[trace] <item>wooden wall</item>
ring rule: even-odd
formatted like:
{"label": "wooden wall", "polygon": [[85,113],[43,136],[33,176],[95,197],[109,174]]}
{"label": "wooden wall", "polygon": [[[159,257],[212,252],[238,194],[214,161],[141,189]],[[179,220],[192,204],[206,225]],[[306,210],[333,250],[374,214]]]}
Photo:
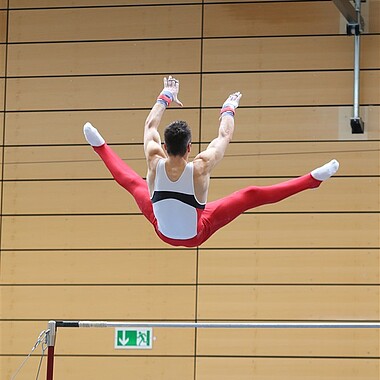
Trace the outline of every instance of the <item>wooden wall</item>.
{"label": "wooden wall", "polygon": [[[365,122],[365,134],[352,136],[349,121],[352,111],[353,83],[353,38],[345,35],[345,22],[331,1],[223,1],[169,0],[0,0],[0,38],[1,246],[0,379],[9,379],[50,319],[218,321],[379,321],[379,273],[380,59],[380,0],[368,0],[362,5],[367,28],[362,36],[361,85],[361,114]],[[144,177],[145,173],[142,144],[142,125],[161,88],[163,75],[172,74],[179,78],[184,109],[169,108],[163,123],[179,118],[188,120],[193,129],[195,154],[217,134],[219,108],[229,93],[238,90],[244,94],[236,118],[236,135],[222,164],[214,172],[209,200],[216,199],[244,186],[272,184],[305,173],[335,157],[342,163],[338,174],[318,190],[306,192],[284,202],[249,211],[196,249],[174,249],[161,242],[140,214],[130,195],[117,186],[82,136],[83,122],[92,121],[122,158],[126,160]],[[80,330],[62,329],[58,331],[55,379],[77,380],[132,377],[157,380],[308,379],[379,380],[380,363],[379,330],[201,330],[156,329],[153,351],[114,351],[112,330]],[[20,378],[35,378],[40,352],[35,352]]]}

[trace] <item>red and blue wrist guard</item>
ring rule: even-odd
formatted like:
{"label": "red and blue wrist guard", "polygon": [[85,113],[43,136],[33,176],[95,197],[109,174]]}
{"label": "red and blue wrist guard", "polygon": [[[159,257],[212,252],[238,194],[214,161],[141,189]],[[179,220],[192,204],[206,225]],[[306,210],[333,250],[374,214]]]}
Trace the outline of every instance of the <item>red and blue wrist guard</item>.
{"label": "red and blue wrist guard", "polygon": [[170,105],[174,98],[173,94],[169,91],[162,91],[158,97],[156,101],[162,104],[166,107],[170,106]]}
{"label": "red and blue wrist guard", "polygon": [[227,104],[228,105],[223,105],[223,106],[220,112],[221,117],[226,115],[230,115],[230,116],[234,117],[235,113],[235,109],[234,107]]}

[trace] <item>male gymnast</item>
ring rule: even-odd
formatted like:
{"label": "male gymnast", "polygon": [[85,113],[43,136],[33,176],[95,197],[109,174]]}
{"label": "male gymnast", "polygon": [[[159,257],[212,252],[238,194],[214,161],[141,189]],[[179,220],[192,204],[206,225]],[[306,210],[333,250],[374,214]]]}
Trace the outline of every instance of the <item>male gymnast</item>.
{"label": "male gymnast", "polygon": [[322,182],[335,174],[339,167],[338,161],[333,160],[303,176],[270,186],[249,186],[223,198],[212,202],[207,202],[207,197],[212,169],[221,161],[232,138],[234,130],[234,117],[242,95],[239,91],[231,94],[224,103],[220,112],[220,122],[218,136],[189,163],[189,156],[191,149],[191,130],[185,121],[174,121],[164,129],[164,143],[162,147],[158,128],[165,110],[173,101],[182,107],[182,103],[178,99],[179,81],[171,76],[164,78],[164,87],[146,120],[144,131],[144,150],[147,163],[147,174],[146,181],[142,178],[112,151],[98,131],[89,122],[84,125],[84,133],[88,142],[99,155],[117,182],[133,196],[140,210],[153,226],[160,239],[173,246],[195,247],[203,243],[218,230],[247,210],[263,205],[277,202],[305,190],[319,187]]}

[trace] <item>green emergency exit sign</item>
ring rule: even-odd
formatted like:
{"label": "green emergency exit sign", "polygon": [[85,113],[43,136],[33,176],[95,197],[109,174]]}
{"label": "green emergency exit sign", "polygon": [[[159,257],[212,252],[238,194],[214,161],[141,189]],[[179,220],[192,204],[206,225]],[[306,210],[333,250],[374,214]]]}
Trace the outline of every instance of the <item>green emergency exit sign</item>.
{"label": "green emergency exit sign", "polygon": [[115,328],[115,349],[152,349],[152,328]]}

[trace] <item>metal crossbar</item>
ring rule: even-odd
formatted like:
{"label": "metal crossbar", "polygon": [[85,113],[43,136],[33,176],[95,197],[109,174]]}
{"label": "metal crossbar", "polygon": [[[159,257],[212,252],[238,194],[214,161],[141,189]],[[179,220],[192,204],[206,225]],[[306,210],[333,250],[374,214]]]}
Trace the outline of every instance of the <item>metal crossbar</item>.
{"label": "metal crossbar", "polygon": [[159,321],[151,322],[127,322],[89,321],[49,321],[47,339],[48,347],[47,374],[47,380],[53,380],[54,354],[56,332],[57,328],[143,328],[208,328],[213,329],[217,328],[232,329],[380,329],[380,321],[374,322],[318,322],[243,322],[163,322]]}
{"label": "metal crossbar", "polygon": [[287,328],[293,329],[300,328],[351,328],[380,328],[380,322],[118,322],[96,321],[89,321],[67,322],[61,321],[63,322],[57,322],[57,327],[97,328],[136,327],[134,328],[149,327],[184,328],[244,328],[261,329],[265,328],[272,329],[278,328],[282,329]]}

